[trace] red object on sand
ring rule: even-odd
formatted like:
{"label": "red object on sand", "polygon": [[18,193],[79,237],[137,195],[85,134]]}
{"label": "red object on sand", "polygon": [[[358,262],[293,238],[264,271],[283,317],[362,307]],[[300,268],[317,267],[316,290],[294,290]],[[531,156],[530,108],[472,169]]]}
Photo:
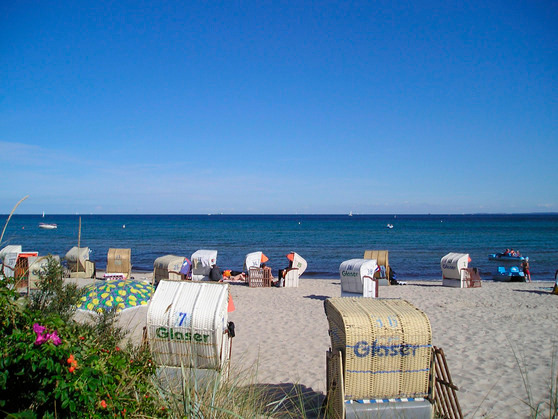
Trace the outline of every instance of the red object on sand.
{"label": "red object on sand", "polygon": [[229,295],[228,306],[227,310],[228,312],[232,312],[235,311],[235,306],[231,295]]}

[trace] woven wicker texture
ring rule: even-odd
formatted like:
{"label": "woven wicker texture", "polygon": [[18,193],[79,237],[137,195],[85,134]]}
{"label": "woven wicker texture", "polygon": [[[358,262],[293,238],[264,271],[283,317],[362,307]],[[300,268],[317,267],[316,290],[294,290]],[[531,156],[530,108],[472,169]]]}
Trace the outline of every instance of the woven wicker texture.
{"label": "woven wicker texture", "polygon": [[266,277],[266,273],[263,268],[250,267],[248,274],[248,281],[249,287],[271,287],[271,277]]}
{"label": "woven wicker texture", "polygon": [[180,270],[185,259],[185,257],[172,255],[167,255],[157,258],[154,262],[154,266],[153,277],[155,282],[157,283],[161,280],[174,280],[179,281],[183,279],[182,275],[180,274]]}
{"label": "woven wicker texture", "polygon": [[327,417],[336,418],[344,418],[345,416],[344,386],[343,380],[342,359],[342,354],[338,351],[332,352],[331,350],[326,353],[327,373]]}
{"label": "woven wicker texture", "polygon": [[125,275],[125,278],[130,278],[131,274],[131,249],[125,249],[109,248],[107,256],[107,260],[106,273],[121,273]]}
{"label": "woven wicker texture", "polygon": [[397,299],[339,298],[331,298],[325,301],[325,309],[330,328],[331,344],[333,352],[337,350],[343,354],[344,366],[345,399],[361,399],[407,397],[420,397],[428,395],[432,339],[430,322],[425,314],[406,301]]}
{"label": "woven wicker texture", "polygon": [[149,307],[147,317],[148,338],[152,354],[157,363],[164,365],[177,367],[183,366],[204,369],[214,369],[218,370],[225,366],[229,357],[229,338],[226,332],[228,321],[228,315],[227,311],[229,291],[228,284],[201,282],[180,282],[163,280],[159,284]]}

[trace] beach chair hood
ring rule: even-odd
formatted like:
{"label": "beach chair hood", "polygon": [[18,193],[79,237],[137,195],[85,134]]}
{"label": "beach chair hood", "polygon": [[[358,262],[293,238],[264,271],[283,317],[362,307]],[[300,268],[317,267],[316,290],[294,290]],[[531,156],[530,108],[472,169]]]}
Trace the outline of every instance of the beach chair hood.
{"label": "beach chair hood", "polygon": [[74,246],[66,253],[65,258],[68,262],[69,267],[73,271],[75,271],[76,266],[83,270],[85,269],[85,263],[89,258],[91,250],[87,247],[80,247]]}
{"label": "beach chair hood", "polygon": [[14,271],[17,261],[19,254],[22,253],[22,245],[9,245],[0,250],[0,261],[2,264],[2,270],[3,274],[7,277],[14,277]]}
{"label": "beach chair hood", "polygon": [[217,250],[205,250],[201,249],[203,250],[198,250],[191,255],[192,271],[192,279],[197,281],[202,280],[209,280],[209,274],[211,270],[212,265],[217,264]]}
{"label": "beach chair hood", "polygon": [[461,279],[461,270],[467,268],[470,260],[469,254],[459,253],[455,253],[451,252],[453,253],[449,253],[442,258],[440,263],[443,276],[444,279]]}
{"label": "beach chair hood", "polygon": [[153,358],[158,364],[166,366],[191,368],[220,370],[228,363],[230,352],[230,340],[231,336],[228,332],[228,316],[229,294],[228,284],[193,282],[189,281],[179,282],[162,280],[151,299],[147,315],[147,330],[150,348]]}
{"label": "beach chair hood", "polygon": [[342,295],[344,293],[358,294],[362,295],[364,291],[363,284],[363,277],[366,276],[373,277],[378,268],[377,261],[374,259],[351,259],[341,263],[339,269]]}
{"label": "beach chair hood", "polygon": [[244,265],[245,271],[249,271],[250,268],[253,267],[259,268],[261,263],[262,257],[262,252],[260,251],[256,251],[258,252],[253,252],[246,255],[245,261]]}
{"label": "beach chair hood", "polygon": [[186,258],[181,256],[170,255],[166,255],[158,258],[154,261],[154,279],[156,283],[161,280],[165,279],[176,280],[181,280],[180,271]]}
{"label": "beach chair hood", "polygon": [[295,252],[291,252],[293,255],[292,263],[292,267],[298,269],[298,276],[301,276],[305,271],[307,267],[307,261]]}

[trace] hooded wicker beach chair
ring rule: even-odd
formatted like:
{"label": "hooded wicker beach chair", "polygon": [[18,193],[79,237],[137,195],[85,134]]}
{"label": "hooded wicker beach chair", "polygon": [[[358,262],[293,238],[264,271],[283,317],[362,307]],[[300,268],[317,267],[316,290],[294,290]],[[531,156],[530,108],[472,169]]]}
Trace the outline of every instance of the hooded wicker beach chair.
{"label": "hooded wicker beach chair", "polygon": [[342,297],[328,299],[323,303],[328,321],[332,348],[326,353],[327,383],[327,417],[340,418],[387,418],[432,419],[435,413],[440,417],[463,418],[455,392],[457,388],[452,382],[442,349],[433,348],[431,326],[426,314],[405,300],[395,299]]}
{"label": "hooded wicker beach chair", "polygon": [[183,281],[187,279],[187,275],[181,272],[185,262],[189,261],[186,257],[171,255],[165,255],[154,260],[153,282],[156,284],[163,280]]}
{"label": "hooded wicker beach chair", "polygon": [[106,271],[105,278],[114,279],[129,279],[131,276],[131,271],[132,267],[131,260],[131,249],[127,248],[109,248],[107,256],[107,266]]}
{"label": "hooded wicker beach chair", "polygon": [[364,253],[364,259],[375,259],[379,269],[373,277],[379,280],[379,285],[391,285],[390,279],[392,276],[391,268],[389,264],[389,251],[385,250],[366,250]]}

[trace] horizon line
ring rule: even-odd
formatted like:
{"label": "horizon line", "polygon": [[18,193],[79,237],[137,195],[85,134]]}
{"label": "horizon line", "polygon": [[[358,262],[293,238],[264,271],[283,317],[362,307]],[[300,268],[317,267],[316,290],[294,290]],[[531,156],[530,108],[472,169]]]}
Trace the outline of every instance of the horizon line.
{"label": "horizon line", "polygon": [[[269,213],[226,213],[222,212],[210,213],[53,213],[45,214],[48,216],[95,216],[104,215],[149,216],[348,216],[439,216],[461,216],[484,215],[558,215],[558,212],[533,212],[488,212],[454,213],[353,213]],[[24,215],[42,216],[42,213],[36,213],[15,213],[11,216]],[[0,214],[0,216],[9,216],[9,214]]]}

